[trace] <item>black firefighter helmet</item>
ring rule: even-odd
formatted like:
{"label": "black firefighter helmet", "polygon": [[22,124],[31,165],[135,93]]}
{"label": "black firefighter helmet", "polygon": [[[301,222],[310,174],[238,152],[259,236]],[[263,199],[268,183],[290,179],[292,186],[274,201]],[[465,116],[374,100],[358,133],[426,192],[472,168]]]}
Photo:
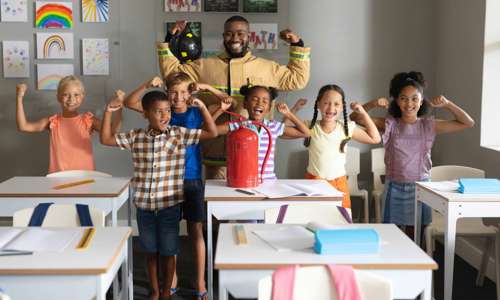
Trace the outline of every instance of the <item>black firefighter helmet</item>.
{"label": "black firefighter helmet", "polygon": [[169,47],[172,52],[178,59],[182,63],[187,63],[197,59],[201,56],[202,52],[201,38],[192,33],[188,26],[186,26],[185,30],[179,34],[172,36],[172,37],[169,43]]}

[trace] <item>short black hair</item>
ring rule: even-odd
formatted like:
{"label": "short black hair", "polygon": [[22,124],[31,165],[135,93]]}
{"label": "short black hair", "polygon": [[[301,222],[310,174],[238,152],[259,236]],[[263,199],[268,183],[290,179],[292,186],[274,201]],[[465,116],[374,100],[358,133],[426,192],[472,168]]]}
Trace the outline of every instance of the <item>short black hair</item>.
{"label": "short black hair", "polygon": [[144,111],[149,110],[153,103],[157,101],[167,101],[168,103],[168,98],[165,92],[156,90],[154,90],[146,93],[142,98],[141,103]]}
{"label": "short black hair", "polygon": [[392,116],[399,119],[402,115],[401,110],[397,104],[397,99],[399,95],[403,89],[409,86],[413,86],[421,93],[423,100],[422,104],[418,112],[417,111],[417,116],[421,116],[426,114],[429,109],[429,105],[427,101],[424,96],[424,90],[426,86],[426,81],[422,73],[417,71],[412,71],[408,72],[402,72],[395,74],[390,83],[390,88],[389,93],[392,99],[392,100],[389,106],[388,113]]}
{"label": "short black hair", "polygon": [[245,18],[239,15],[234,15],[226,20],[224,24],[224,27],[228,25],[229,23],[236,22],[243,22],[249,25],[249,21]]}
{"label": "short black hair", "polygon": [[247,101],[247,97],[251,95],[254,91],[258,89],[262,89],[268,92],[271,101],[272,101],[278,97],[278,92],[276,88],[272,87],[268,87],[260,85],[245,85],[240,88],[240,94],[244,96]]}

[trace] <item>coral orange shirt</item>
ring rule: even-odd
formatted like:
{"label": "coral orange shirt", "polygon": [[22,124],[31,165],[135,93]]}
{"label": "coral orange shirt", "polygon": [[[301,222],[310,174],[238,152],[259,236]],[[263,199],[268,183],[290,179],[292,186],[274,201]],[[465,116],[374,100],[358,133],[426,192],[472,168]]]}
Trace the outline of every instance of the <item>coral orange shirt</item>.
{"label": "coral orange shirt", "polygon": [[93,120],[93,114],[89,112],[70,118],[66,118],[59,114],[49,117],[50,143],[50,160],[48,173],[70,170],[95,170],[95,166],[93,156],[93,152],[91,136],[93,130],[92,126]]}

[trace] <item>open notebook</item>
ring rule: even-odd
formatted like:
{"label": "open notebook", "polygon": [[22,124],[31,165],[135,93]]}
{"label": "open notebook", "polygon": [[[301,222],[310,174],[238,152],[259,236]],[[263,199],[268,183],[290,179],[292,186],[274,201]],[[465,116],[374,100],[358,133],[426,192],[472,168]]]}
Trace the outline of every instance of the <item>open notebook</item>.
{"label": "open notebook", "polygon": [[62,252],[74,241],[82,236],[83,230],[82,228],[49,229],[48,228],[30,227],[28,228],[2,228],[0,231],[0,255],[12,253],[13,251],[28,252],[43,252],[47,251],[54,252]]}
{"label": "open notebook", "polygon": [[343,193],[339,191],[325,181],[320,181],[312,180],[306,184],[302,183],[284,183],[272,180],[270,181],[265,181],[260,185],[252,190],[258,193],[265,195],[269,198],[281,198],[293,196],[320,196],[343,197]]}

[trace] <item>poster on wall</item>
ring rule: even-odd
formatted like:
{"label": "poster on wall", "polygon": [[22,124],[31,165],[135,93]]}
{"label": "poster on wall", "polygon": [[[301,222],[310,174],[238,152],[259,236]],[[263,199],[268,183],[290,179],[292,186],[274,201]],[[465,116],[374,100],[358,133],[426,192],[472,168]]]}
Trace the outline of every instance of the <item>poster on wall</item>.
{"label": "poster on wall", "polygon": [[73,27],[73,11],[71,2],[50,2],[36,1],[35,26],[37,28],[58,28],[69,29]]}
{"label": "poster on wall", "polygon": [[249,47],[252,49],[257,49],[274,50],[278,49],[278,36],[277,32],[278,28],[277,24],[265,23],[250,23],[249,42]]}
{"label": "poster on wall", "polygon": [[[201,39],[202,35],[202,26],[201,22],[187,22],[186,26],[190,29],[193,34],[194,35]],[[165,34],[172,28],[175,26],[175,22],[166,22],[165,25]]]}
{"label": "poster on wall", "polygon": [[109,43],[108,39],[82,39],[82,65],[83,75],[109,75]]}
{"label": "poster on wall", "polygon": [[27,0],[0,0],[0,18],[2,22],[27,22],[28,17],[27,12]]}
{"label": "poster on wall", "polygon": [[4,78],[29,78],[30,61],[29,54],[29,41],[2,41],[3,49],[3,70]]}
{"label": "poster on wall", "polygon": [[56,90],[59,82],[63,77],[74,74],[74,68],[73,64],[37,64],[37,90]]}
{"label": "poster on wall", "polygon": [[248,13],[277,13],[278,9],[277,0],[243,0],[243,12]]}
{"label": "poster on wall", "polygon": [[239,1],[237,0],[205,0],[204,3],[204,11],[209,12],[238,12],[239,8]]}
{"label": "poster on wall", "polygon": [[73,33],[68,33],[54,32],[52,33],[36,33],[37,57],[39,59],[74,59],[74,50]]}
{"label": "poster on wall", "polygon": [[201,12],[201,1],[203,0],[164,0],[164,6],[165,12]]}
{"label": "poster on wall", "polygon": [[82,0],[81,5],[82,18],[82,22],[107,22],[109,19],[109,0]]}

